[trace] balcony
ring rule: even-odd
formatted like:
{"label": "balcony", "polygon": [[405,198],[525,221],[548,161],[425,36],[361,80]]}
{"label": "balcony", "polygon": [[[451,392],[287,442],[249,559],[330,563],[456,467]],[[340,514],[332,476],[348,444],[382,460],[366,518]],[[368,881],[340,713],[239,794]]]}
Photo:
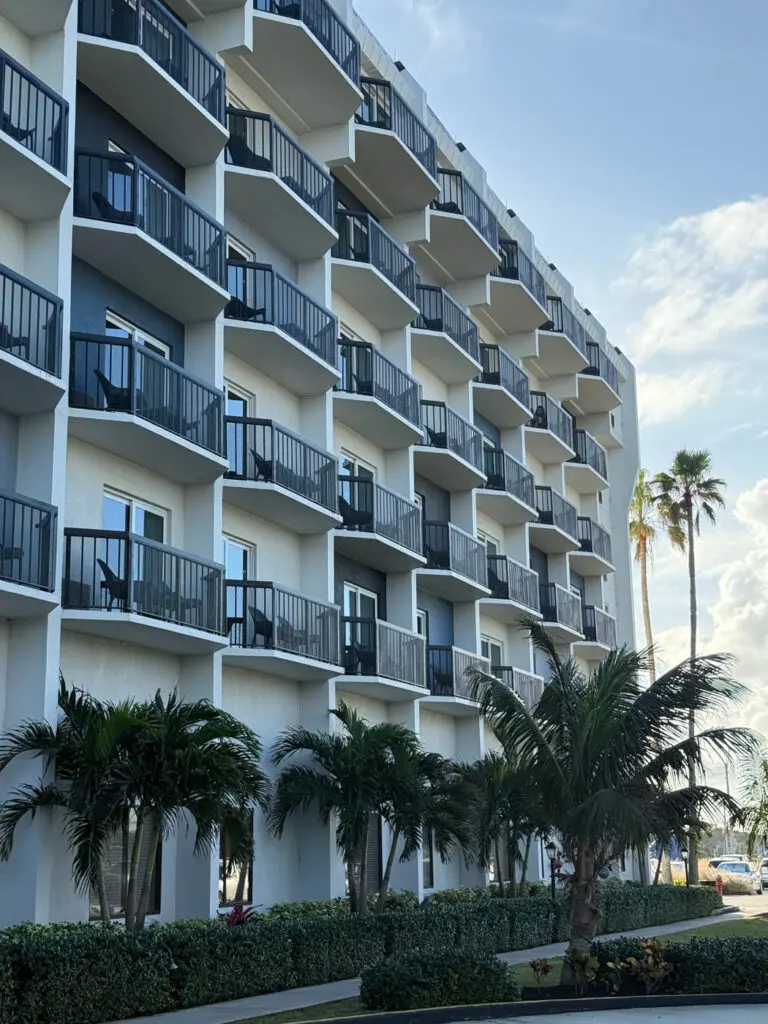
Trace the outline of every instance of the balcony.
{"label": "balcony", "polygon": [[582,605],[580,596],[555,583],[540,584],[540,607],[543,618],[543,624],[555,644],[569,644],[582,638]]}
{"label": "balcony", "polygon": [[251,262],[227,260],[228,286],[231,298],[225,310],[224,332],[226,348],[245,362],[264,373],[299,396],[323,394],[338,382],[337,357],[338,324],[335,315],[313,300],[290,281],[268,265]]}
{"label": "balcony", "polygon": [[31,38],[52,34],[63,30],[71,6],[72,0],[60,0],[55,4],[51,4],[50,0],[0,0],[0,15],[23,34]]}
{"label": "balcony", "polygon": [[211,653],[227,646],[222,609],[223,567],[139,536],[124,532],[65,528],[64,576],[62,594],[63,628],[98,637],[156,649],[181,656]]}
{"label": "balcony", "polygon": [[530,391],[530,408],[533,415],[526,425],[524,436],[527,451],[543,464],[562,463],[572,458],[574,454],[573,420],[570,414],[545,393],[540,391]]}
{"label": "balcony", "polygon": [[614,571],[612,560],[611,540],[610,535],[605,529],[589,517],[578,516],[577,530],[580,550],[571,552],[570,559],[571,567],[582,576],[602,576]]}
{"label": "balcony", "polygon": [[484,543],[451,523],[425,521],[423,525],[424,535],[424,554],[426,558],[426,567],[419,570],[417,580],[418,587],[451,602],[474,601],[489,594],[488,587],[485,548]]}
{"label": "balcony", "polygon": [[529,381],[527,375],[509,355],[500,346],[480,344],[482,372],[473,385],[473,400],[475,409],[501,429],[511,429],[527,423],[531,419]]}
{"label": "balcony", "polygon": [[418,311],[415,300],[415,265],[412,259],[399,245],[369,214],[338,211],[336,215],[336,226],[339,238],[332,251],[332,288],[380,330],[400,329],[411,323]]}
{"label": "balcony", "polygon": [[57,510],[49,505],[13,492],[0,491],[0,620],[46,616],[58,602],[52,593],[55,586],[55,563],[57,524]]}
{"label": "balcony", "polygon": [[336,679],[336,692],[350,692],[386,701],[395,702],[428,696],[426,685],[425,638],[385,621],[360,618],[342,617],[342,651],[344,674]]}
{"label": "balcony", "polygon": [[389,360],[373,345],[344,338],[339,342],[341,377],[334,395],[334,417],[385,450],[406,448],[421,439],[420,387],[417,381]]}
{"label": "balcony", "polygon": [[488,585],[492,595],[481,603],[481,613],[506,624],[517,624],[526,616],[539,617],[539,578],[535,571],[503,555],[487,555]]}
{"label": "balcony", "polygon": [[601,346],[594,341],[586,340],[586,356],[588,364],[577,376],[578,394],[578,404],[584,415],[610,412],[621,404],[619,393],[619,375],[616,365]]}
{"label": "balcony", "polygon": [[80,81],[185,168],[214,163],[226,143],[227,133],[224,122],[225,72],[223,65],[197,41],[166,5],[158,0],[79,0],[78,21],[77,74]]}
{"label": "balcony", "polygon": [[421,246],[435,266],[436,276],[443,282],[451,280],[457,281],[485,276],[499,264],[498,241],[498,223],[489,208],[459,171],[438,168],[437,175],[439,195],[432,203],[430,215],[430,240]]}
{"label": "balcony", "polygon": [[414,471],[448,491],[460,491],[483,485],[485,481],[482,433],[475,427],[443,402],[421,400],[424,444],[413,447]]}
{"label": "balcony", "polygon": [[62,328],[63,301],[0,263],[0,408],[17,416],[51,411],[57,405],[66,388],[61,378]]}
{"label": "balcony", "polygon": [[548,321],[539,329],[539,352],[538,361],[549,377],[566,376],[582,372],[587,364],[586,346],[588,336],[585,328],[560,298],[547,296]]}
{"label": "balcony", "polygon": [[186,324],[215,319],[230,297],[225,290],[224,232],[221,226],[140,160],[132,155],[78,151],[75,160],[75,189],[73,241],[74,254],[153,305]]}
{"label": "balcony", "polygon": [[608,488],[607,471],[607,458],[605,449],[584,429],[573,428],[575,456],[565,464],[567,482],[580,494],[594,494]]}
{"label": "balcony", "polygon": [[398,494],[366,477],[338,476],[338,504],[342,523],[335,536],[336,552],[383,572],[400,572],[409,571],[425,564],[422,552],[422,525],[420,508]]}
{"label": "balcony", "polygon": [[600,608],[586,604],[583,608],[583,627],[584,639],[573,643],[573,654],[589,662],[603,661],[611,651],[617,648],[616,619]]}
{"label": "balcony", "polygon": [[360,105],[363,96],[358,87],[360,72],[360,53],[357,41],[326,0],[254,0],[253,52],[248,54],[241,74],[269,103],[271,107],[299,133],[349,122]]}
{"label": "balcony", "polygon": [[540,550],[550,554],[561,554],[578,550],[579,546],[577,525],[578,513],[577,508],[548,486],[535,486],[535,504],[539,520],[529,526],[529,536],[532,543]]}
{"label": "balcony", "polygon": [[249,513],[302,535],[324,533],[339,524],[335,485],[338,462],[334,455],[310,444],[295,434],[271,420],[234,417],[227,416],[226,421],[227,452],[229,463],[229,471],[224,482],[224,501]]}
{"label": "balcony", "polygon": [[491,666],[491,673],[503,682],[510,689],[519,695],[529,710],[537,704],[543,694],[546,683],[542,677],[511,666]]}
{"label": "balcony", "polygon": [[211,482],[226,472],[223,423],[223,393],[188,374],[180,367],[128,339],[75,333],[71,339],[69,387],[69,434],[87,443],[184,485]]}
{"label": "balcony", "polygon": [[529,470],[502,449],[492,449],[484,447],[486,482],[476,490],[476,509],[506,526],[513,526],[535,521],[538,517],[535,507],[534,476]]}
{"label": "balcony", "polygon": [[430,695],[425,701],[424,706],[433,710],[461,717],[478,715],[478,705],[468,674],[472,670],[478,669],[486,673],[490,673],[490,665],[488,661],[474,653],[450,646],[429,645],[426,649],[426,677]]}
{"label": "balcony", "polygon": [[0,206],[24,223],[58,218],[71,189],[67,178],[68,104],[44,83],[5,52],[0,49]]}
{"label": "balcony", "polygon": [[473,379],[481,369],[480,362],[477,325],[467,313],[442,289],[436,286],[416,285],[416,300],[420,313],[411,328],[412,358],[422,363],[447,384],[463,384]]}
{"label": "balcony", "polygon": [[230,646],[223,652],[223,661],[231,666],[286,678],[294,682],[321,681],[341,672],[340,635],[340,611],[337,606],[310,599],[272,583],[227,580],[225,585],[226,597],[226,629]]}
{"label": "balcony", "polygon": [[536,330],[548,319],[546,300],[546,287],[543,277],[516,241],[508,239],[499,239],[500,264],[491,271],[490,291],[490,307],[484,314],[498,335],[503,336]]}
{"label": "balcony", "polygon": [[332,247],[337,238],[334,226],[334,195],[332,178],[267,114],[245,111],[229,107],[227,113],[230,135],[226,149],[226,203],[240,218],[297,262],[320,258]]}

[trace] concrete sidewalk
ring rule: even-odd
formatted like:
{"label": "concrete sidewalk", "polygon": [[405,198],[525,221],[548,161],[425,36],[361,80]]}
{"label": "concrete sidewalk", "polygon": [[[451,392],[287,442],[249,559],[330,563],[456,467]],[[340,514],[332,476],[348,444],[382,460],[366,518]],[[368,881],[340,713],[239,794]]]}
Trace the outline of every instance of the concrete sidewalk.
{"label": "concrete sidewalk", "polygon": [[[359,978],[333,983],[289,990],[230,1002],[214,1004],[124,1021],[116,1024],[202,1024],[223,1024],[356,996],[359,991]],[[603,940],[622,936],[637,937],[669,934],[687,929],[713,925],[722,921],[723,917],[719,915],[624,933],[600,936]],[[519,963],[540,957],[553,958],[565,954],[566,944],[562,943],[500,954],[500,959],[508,963]],[[727,914],[727,920],[748,916],[739,912]],[[540,1017],[536,1019],[542,1023],[550,1017]],[[582,1024],[587,1024],[584,1016],[579,1014]],[[734,1006],[728,1010],[741,1009]],[[601,1015],[601,1022],[607,1023]],[[647,1011],[654,1014],[660,1011]]]}

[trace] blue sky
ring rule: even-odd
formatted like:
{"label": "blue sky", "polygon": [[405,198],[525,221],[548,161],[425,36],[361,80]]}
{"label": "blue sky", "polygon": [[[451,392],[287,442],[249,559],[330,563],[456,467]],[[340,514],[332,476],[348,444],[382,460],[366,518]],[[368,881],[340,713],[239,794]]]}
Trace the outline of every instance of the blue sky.
{"label": "blue sky", "polygon": [[[700,544],[701,639],[705,649],[729,650],[740,658],[740,673],[755,694],[738,716],[768,732],[768,363],[768,134],[766,124],[768,4],[762,0],[443,0],[356,0],[355,7],[388,51],[426,87],[431,104],[451,132],[486,167],[492,187],[534,232],[539,248],[575,285],[577,295],[607,327],[611,338],[638,366],[642,460],[652,473],[667,467],[677,447],[706,447],[712,452],[715,472],[728,480],[728,508],[717,530],[707,530]],[[659,545],[651,584],[652,612],[663,659],[671,664],[686,653],[688,608],[684,558]]]}

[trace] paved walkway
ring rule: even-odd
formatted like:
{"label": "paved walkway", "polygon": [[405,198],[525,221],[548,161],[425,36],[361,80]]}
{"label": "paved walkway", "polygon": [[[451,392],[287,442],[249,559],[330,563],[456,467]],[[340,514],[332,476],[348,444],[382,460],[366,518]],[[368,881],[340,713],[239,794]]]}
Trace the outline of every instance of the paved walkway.
{"label": "paved walkway", "polygon": [[[765,1024],[767,1006],[758,1004],[741,1006],[672,1007],[625,1010],[605,1010],[592,1012],[586,1011],[564,1014],[531,1015],[509,1019],[508,1024],[591,1024],[654,1024],[668,1022],[678,1024],[681,1020],[689,1024],[757,1024]],[[495,1020],[487,1022],[474,1022],[474,1024],[505,1024],[505,1021]]]}
{"label": "paved walkway", "polygon": [[[224,1003],[220,1003],[125,1021],[118,1024],[213,1024],[227,1024],[269,1014],[356,996],[359,991],[359,978],[291,990]],[[508,963],[521,963],[537,957],[556,957],[565,954],[566,944],[562,943],[502,954],[499,958]],[[661,935],[718,923],[723,917],[715,916],[657,927],[651,930],[647,928],[621,934],[632,936]],[[564,1023],[575,1017],[583,1024],[597,1017],[593,1014],[539,1016],[535,1018],[515,1018],[516,1024],[534,1019],[540,1024],[553,1019]],[[638,1011],[637,1024],[664,1018],[653,1015],[667,1012],[660,1010]],[[757,1018],[737,1016],[743,1008],[730,1006],[728,1020],[748,1024]],[[614,1024],[620,1017],[603,1013],[599,1019],[602,1024]],[[702,1011],[698,1011],[701,1024],[724,1020],[724,1017],[704,1017]],[[765,1024],[765,1007],[744,1008],[762,1011],[761,1024]],[[747,916],[742,913],[730,913],[727,920]],[[619,936],[600,936],[605,939]]]}

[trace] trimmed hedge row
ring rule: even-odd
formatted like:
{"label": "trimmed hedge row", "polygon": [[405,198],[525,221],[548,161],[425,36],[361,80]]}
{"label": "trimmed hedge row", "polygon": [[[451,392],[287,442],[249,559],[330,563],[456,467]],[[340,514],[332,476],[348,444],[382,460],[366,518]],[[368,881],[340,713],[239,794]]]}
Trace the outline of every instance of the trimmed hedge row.
{"label": "trimmed hedge row", "polygon": [[[425,904],[418,909],[357,916],[339,909],[308,911],[301,918],[279,912],[260,916],[236,928],[217,920],[190,921],[154,926],[134,936],[121,929],[87,925],[24,925],[0,931],[0,1024],[93,1024],[355,977],[384,957],[418,950],[443,956],[448,951],[495,953],[547,944],[552,937],[552,903],[544,898],[488,899],[477,898],[446,906]],[[603,930],[643,927],[705,915],[723,902],[712,889],[658,887],[656,892],[637,886],[606,886],[602,890],[605,914]],[[558,933],[567,935],[563,902],[558,905]]]}

